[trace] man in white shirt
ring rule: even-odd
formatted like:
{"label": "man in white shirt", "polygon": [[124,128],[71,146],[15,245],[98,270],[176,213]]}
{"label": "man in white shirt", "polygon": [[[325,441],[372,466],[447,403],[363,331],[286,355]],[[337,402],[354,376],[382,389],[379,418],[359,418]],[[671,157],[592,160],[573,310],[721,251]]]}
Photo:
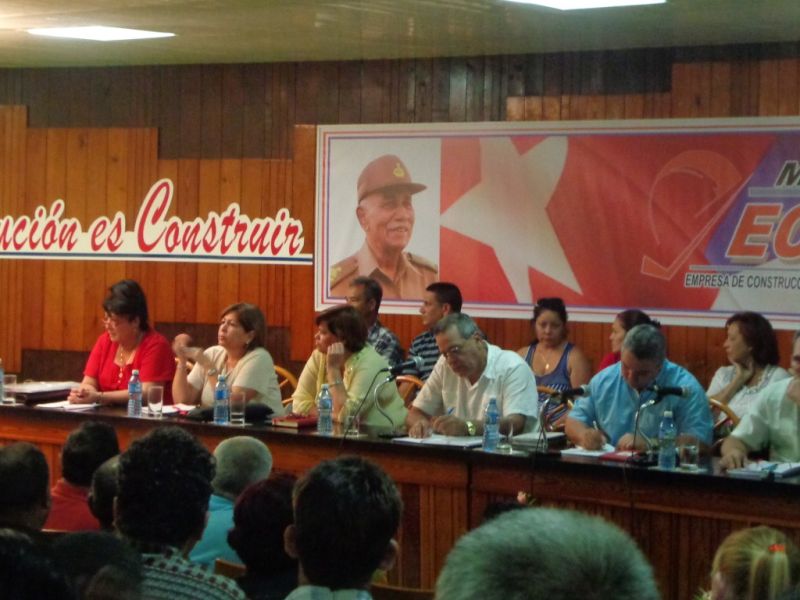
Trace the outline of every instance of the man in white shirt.
{"label": "man in white shirt", "polygon": [[490,398],[496,398],[500,416],[500,431],[506,433],[512,429],[516,432],[534,429],[537,422],[538,406],[536,383],[532,371],[521,357],[515,353],[487,343],[473,320],[463,313],[454,313],[443,318],[434,326],[433,333],[441,355],[426,383],[413,402],[406,421],[411,437],[426,437],[433,432],[454,436],[481,435],[483,431],[483,413]]}
{"label": "man in white shirt", "polygon": [[724,441],[721,450],[722,458],[719,466],[725,469],[744,467],[748,453],[768,448],[770,460],[781,462],[800,462],[800,431],[798,427],[800,420],[800,330],[794,336],[792,359],[791,358],[793,378],[781,380],[766,387],[761,393],[751,411],[744,416],[737,427]]}

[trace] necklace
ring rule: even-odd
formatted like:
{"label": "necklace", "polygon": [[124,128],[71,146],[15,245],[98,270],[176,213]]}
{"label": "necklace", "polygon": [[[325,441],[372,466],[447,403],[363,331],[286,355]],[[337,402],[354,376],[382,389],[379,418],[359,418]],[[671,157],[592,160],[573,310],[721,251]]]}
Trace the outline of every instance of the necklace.
{"label": "necklace", "polygon": [[136,341],[133,347],[127,350],[123,348],[121,343],[118,348],[117,357],[116,361],[119,366],[124,367],[132,358],[135,354],[142,339],[143,335],[140,331],[137,337]]}
{"label": "necklace", "polygon": [[[546,351],[541,345],[537,345],[533,359],[535,372],[540,375],[546,374],[551,371],[551,363],[554,369],[555,367],[563,352],[563,348],[559,348],[554,351]],[[544,368],[541,368],[543,362]]]}

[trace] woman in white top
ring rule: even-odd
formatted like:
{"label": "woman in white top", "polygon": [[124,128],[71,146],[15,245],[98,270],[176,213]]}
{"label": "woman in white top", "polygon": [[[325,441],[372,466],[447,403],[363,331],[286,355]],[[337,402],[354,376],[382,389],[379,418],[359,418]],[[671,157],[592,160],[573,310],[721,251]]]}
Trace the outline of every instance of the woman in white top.
{"label": "woman in white top", "polygon": [[[179,364],[172,385],[174,403],[197,404],[208,407],[213,405],[214,390],[219,374],[225,374],[230,391],[243,391],[247,402],[265,404],[271,408],[274,414],[279,416],[285,414],[272,358],[264,346],[266,334],[266,323],[263,314],[257,306],[245,303],[236,303],[223,310],[218,332],[218,345],[203,350],[189,347],[192,338],[187,334],[180,334],[174,339],[173,348]],[[193,368],[187,374],[187,358],[195,361]]]}
{"label": "woman in white top", "polygon": [[739,312],[731,316],[726,322],[727,338],[723,345],[731,365],[720,367],[714,375],[707,392],[708,397],[727,405],[741,418],[749,412],[760,392],[769,384],[789,377],[789,373],[778,365],[779,355],[776,336],[770,322],[760,314],[753,312]]}

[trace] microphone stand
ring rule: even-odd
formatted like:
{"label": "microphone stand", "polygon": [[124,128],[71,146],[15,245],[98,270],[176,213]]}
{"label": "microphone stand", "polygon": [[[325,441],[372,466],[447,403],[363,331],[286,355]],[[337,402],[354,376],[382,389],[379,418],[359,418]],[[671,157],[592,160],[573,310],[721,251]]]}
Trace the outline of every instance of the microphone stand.
{"label": "microphone stand", "polygon": [[[649,400],[639,406],[636,412],[634,425],[633,448],[633,453],[630,458],[630,462],[642,466],[647,466],[655,463],[655,459],[653,456],[653,445],[651,440],[643,433],[639,431],[639,420],[642,412],[658,403],[662,398],[658,396]],[[638,434],[643,437],[647,445],[647,451],[643,454],[637,454],[635,449],[636,447],[636,441]]]}

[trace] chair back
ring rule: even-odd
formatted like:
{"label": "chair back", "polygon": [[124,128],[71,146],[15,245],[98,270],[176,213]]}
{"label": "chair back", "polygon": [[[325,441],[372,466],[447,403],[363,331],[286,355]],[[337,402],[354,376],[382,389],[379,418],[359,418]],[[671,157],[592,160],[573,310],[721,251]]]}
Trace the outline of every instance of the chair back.
{"label": "chair back", "polygon": [[231,562],[221,558],[216,558],[214,566],[214,573],[231,579],[235,579],[246,574],[246,567],[241,564]]}
{"label": "chair back", "polygon": [[382,583],[373,583],[370,589],[373,600],[432,600],[434,597],[434,590],[428,589],[409,588]]}
{"label": "chair back", "polygon": [[278,380],[279,387],[283,398],[282,403],[284,407],[292,403],[291,395],[296,390],[298,383],[297,378],[289,371],[286,368],[276,365],[274,367]]}
{"label": "chair back", "polygon": [[400,375],[396,377],[396,384],[400,395],[406,407],[408,407],[411,403],[420,389],[424,386],[424,382],[418,377],[411,375]]}
{"label": "chair back", "polygon": [[733,429],[739,424],[740,420],[739,416],[726,404],[720,402],[713,398],[709,398],[709,404],[713,414],[717,414],[717,412],[721,412],[726,415],[727,419],[717,420],[714,426],[714,433],[716,434],[722,430],[729,420]]}

